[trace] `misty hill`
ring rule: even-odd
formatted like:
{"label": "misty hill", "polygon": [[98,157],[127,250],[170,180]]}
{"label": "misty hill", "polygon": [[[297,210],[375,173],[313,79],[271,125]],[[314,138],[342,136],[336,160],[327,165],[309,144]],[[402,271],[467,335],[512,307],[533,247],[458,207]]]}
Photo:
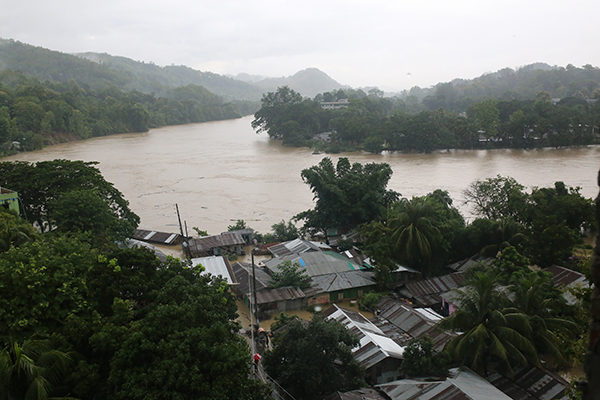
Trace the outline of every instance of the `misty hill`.
{"label": "misty hill", "polygon": [[190,84],[201,86],[227,100],[246,100],[257,101],[262,97],[262,90],[258,87],[248,83],[210,72],[203,72],[184,66],[169,66],[161,67],[151,63],[139,62],[125,57],[115,56],[104,53],[88,53],[74,54],[77,56],[125,73],[133,77],[129,83],[127,89],[134,89],[146,92],[160,93],[163,87],[171,87],[184,86]]}
{"label": "misty hill", "polygon": [[272,92],[276,91],[278,87],[284,86],[288,86],[292,89],[302,94],[303,96],[313,98],[318,94],[339,89],[344,86],[334,80],[325,73],[316,68],[308,68],[288,77],[272,78],[268,78],[255,82],[256,85],[261,87],[265,92]]}
{"label": "misty hill", "polygon": [[243,100],[258,101],[262,95],[262,89],[251,84],[209,72],[200,72],[184,66],[174,66],[160,67],[151,63],[138,62],[127,58],[95,53],[83,53],[76,56],[26,44],[17,41],[0,39],[0,70],[5,69],[18,70],[25,74],[39,79],[63,83],[73,79],[81,84],[88,85],[96,90],[111,84],[124,90],[137,90],[143,93],[154,93],[158,96],[165,96],[173,88],[191,84],[203,87],[227,100]]}
{"label": "misty hill", "polygon": [[559,98],[576,97],[582,99],[600,97],[600,69],[588,64],[580,68],[574,66],[570,64],[565,67],[553,66],[543,63],[536,63],[516,69],[506,68],[492,73],[487,73],[471,80],[457,79],[449,82],[439,83],[433,87],[424,89],[416,87],[402,93],[399,97],[403,98],[414,96],[431,110],[441,108],[454,111],[464,111],[469,105],[479,101],[488,99],[505,100],[530,100],[535,99],[539,92],[548,92],[552,98]]}

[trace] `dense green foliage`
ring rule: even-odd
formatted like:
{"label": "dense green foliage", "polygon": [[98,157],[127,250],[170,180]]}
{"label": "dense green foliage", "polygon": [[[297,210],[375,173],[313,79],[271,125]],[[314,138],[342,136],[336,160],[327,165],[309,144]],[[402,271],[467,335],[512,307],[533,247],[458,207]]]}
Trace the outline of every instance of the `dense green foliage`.
{"label": "dense green foliage", "polygon": [[13,341],[0,351],[0,398],[7,400],[44,400],[61,398],[51,395],[57,388],[73,363],[72,357],[68,354],[53,349],[49,341],[31,340],[25,340],[22,345]]}
{"label": "dense green foliage", "polygon": [[272,282],[271,286],[275,288],[284,287],[305,288],[310,286],[311,278],[306,273],[299,263],[293,263],[290,261],[285,261],[278,266],[278,272],[274,272],[271,276]]}
{"label": "dense green foliage", "polygon": [[294,218],[298,220],[305,220],[304,229],[313,234],[319,233],[326,235],[327,230],[332,228],[347,231],[356,227],[361,224],[379,219],[384,212],[386,206],[397,200],[399,194],[386,188],[392,173],[390,166],[384,163],[380,164],[374,163],[363,165],[359,163],[351,164],[347,158],[340,158],[335,166],[330,158],[325,158],[317,165],[303,170],[301,174],[304,182],[310,186],[316,201],[315,208],[298,214]]}
{"label": "dense green foliage", "polygon": [[[317,96],[314,100],[304,99],[297,93],[287,87],[281,87],[277,91],[263,96],[261,109],[255,114],[253,126],[258,132],[265,131],[273,138],[282,140],[284,145],[297,146],[309,146],[329,152],[360,149],[373,153],[379,153],[383,150],[429,152],[441,149],[464,148],[535,148],[548,146],[557,147],[597,143],[600,131],[600,102],[588,102],[586,97],[579,92],[573,96],[553,101],[548,93],[542,92],[523,100],[512,99],[500,100],[485,98],[471,102],[462,109],[453,103],[446,108],[441,106],[428,109],[416,108],[398,98],[385,98],[377,91],[370,91],[368,95],[362,91],[342,90]],[[347,100],[345,107],[334,109],[322,109],[321,102]],[[595,68],[596,75],[595,88],[600,84],[600,74]],[[600,88],[593,92],[594,99],[600,98]]]}
{"label": "dense green foliage", "polygon": [[11,246],[18,247],[23,244],[34,240],[38,236],[37,233],[30,223],[17,215],[16,214],[0,208],[0,252],[7,251]]}
{"label": "dense green foliage", "polygon": [[421,338],[414,338],[409,340],[404,348],[402,364],[399,369],[400,374],[405,377],[436,377],[448,375],[448,368],[449,360],[446,353],[435,353],[433,349],[433,343],[430,337],[427,335]]}
{"label": "dense green foliage", "polygon": [[[50,232],[35,234],[33,228],[23,229],[24,221],[9,213],[0,212],[0,236],[4,246],[0,255],[0,347],[8,349],[0,354],[0,390],[4,394],[40,393],[40,398],[65,396],[92,400],[144,398],[169,399],[205,398],[216,399],[262,399],[268,396],[269,389],[258,381],[249,380],[249,349],[245,340],[237,333],[240,327],[236,322],[236,304],[225,280],[201,274],[203,268],[170,257],[164,264],[150,250],[139,248],[120,248],[110,240],[127,237],[140,219],[129,210],[119,191],[104,180],[92,163],[58,160],[30,165],[26,163],[2,163],[3,177],[17,178],[19,190],[24,210],[29,210],[40,225],[54,228]],[[27,353],[32,339],[50,340],[51,348],[39,357]],[[73,363],[51,364],[47,363],[64,353],[72,354]],[[13,376],[19,368],[25,368],[27,373]],[[14,363],[23,354],[22,362]]]}
{"label": "dense green foliage", "polygon": [[462,235],[465,229],[465,222],[462,216],[454,206],[447,192],[438,190],[425,196],[410,199],[402,198],[390,206],[385,218],[358,227],[363,239],[363,251],[370,256],[374,265],[378,282],[390,282],[391,278],[390,273],[400,264],[419,270],[426,274],[439,272],[442,266],[453,260],[459,259],[465,255],[461,251]]}
{"label": "dense green foliage", "polygon": [[287,325],[285,330],[274,338],[274,348],[264,353],[263,364],[268,374],[296,398],[308,400],[332,393],[337,390],[351,390],[364,385],[363,372],[352,354],[351,349],[358,344],[358,339],[338,321],[326,319],[319,314],[315,314],[307,326],[297,319],[292,319]]}
{"label": "dense green foliage", "polygon": [[487,73],[477,78],[469,80],[461,79],[456,79],[450,82],[440,83],[431,88],[427,89],[416,87],[401,94],[401,97],[414,96],[430,109],[443,108],[452,111],[460,112],[468,108],[471,104],[481,101],[491,99],[503,101],[518,100],[532,100],[541,92],[547,93],[547,98],[565,98],[569,97],[590,98],[598,98],[596,90],[600,87],[600,69],[589,64],[579,68],[570,64],[565,67],[552,67],[543,63],[536,63],[516,69],[507,68],[491,73]]}
{"label": "dense green foliage", "polygon": [[63,83],[41,82],[34,78],[28,77],[19,72],[0,71],[0,155],[12,151],[41,149],[44,145],[75,139],[83,139],[117,133],[144,132],[153,127],[234,118],[241,116],[234,105],[230,103],[224,104],[221,99],[204,88],[192,84],[171,89],[162,97],[157,97],[153,94],[144,94],[138,91],[125,91],[116,86],[108,84],[96,90],[72,80]]}
{"label": "dense green foliage", "polygon": [[[504,268],[510,258],[515,259],[513,250],[510,256],[500,258],[496,265],[476,267],[468,272],[463,287],[454,290],[453,302],[457,308],[455,312],[441,321],[438,325],[441,329],[457,332],[458,336],[447,343],[445,350],[457,361],[485,376],[495,371],[510,374],[515,366],[540,366],[543,362],[549,367],[564,367],[568,365],[566,360],[567,344],[581,334],[581,327],[570,319],[565,300],[558,289],[554,287],[551,274],[543,272],[534,272],[523,266],[510,269]],[[504,282],[510,282],[510,286],[500,285]]]}
{"label": "dense green foliage", "polygon": [[581,242],[582,234],[597,230],[592,199],[585,199],[580,193],[580,189],[566,186],[563,182],[556,182],[553,188],[533,188],[531,193],[527,193],[524,187],[511,178],[499,176],[473,182],[464,193],[467,201],[473,204],[475,213],[488,219],[474,221],[469,230],[472,231],[471,237],[479,235],[480,240],[483,239],[481,229],[484,224],[488,225],[487,231],[496,236],[481,245],[500,245],[504,243],[522,246],[524,254],[534,263],[542,267],[547,267],[555,263],[565,263],[573,253],[573,247]]}
{"label": "dense green foliage", "polygon": [[33,164],[25,162],[0,162],[0,186],[7,187],[19,193],[22,203],[22,211],[29,221],[36,224],[42,231],[57,229],[64,232],[90,232],[101,241],[121,240],[132,236],[139,223],[139,217],[129,209],[129,203],[113,185],[105,180],[93,162],[56,160],[52,161],[44,161]]}

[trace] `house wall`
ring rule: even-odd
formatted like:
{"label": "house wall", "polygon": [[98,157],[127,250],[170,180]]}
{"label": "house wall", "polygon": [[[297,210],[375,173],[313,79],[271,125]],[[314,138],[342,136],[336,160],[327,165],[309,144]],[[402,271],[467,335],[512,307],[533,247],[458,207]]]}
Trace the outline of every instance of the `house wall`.
{"label": "house wall", "polygon": [[326,293],[308,299],[308,303],[307,306],[312,306],[320,304],[326,304],[331,302],[330,300],[330,296],[328,293]]}
{"label": "house wall", "polygon": [[370,292],[374,289],[371,287],[363,287],[359,288],[354,288],[341,291],[331,292],[329,294],[329,302],[333,302],[342,300],[353,299],[361,298],[365,294]]}
{"label": "house wall", "polygon": [[18,215],[20,212],[18,202],[18,194],[15,192],[12,192],[8,193],[0,194],[0,207],[3,207],[9,210],[15,211]]}
{"label": "house wall", "polygon": [[376,384],[381,384],[391,382],[400,379],[400,374],[399,376],[398,370],[401,364],[402,360],[390,357],[388,357],[365,371],[370,380]]}

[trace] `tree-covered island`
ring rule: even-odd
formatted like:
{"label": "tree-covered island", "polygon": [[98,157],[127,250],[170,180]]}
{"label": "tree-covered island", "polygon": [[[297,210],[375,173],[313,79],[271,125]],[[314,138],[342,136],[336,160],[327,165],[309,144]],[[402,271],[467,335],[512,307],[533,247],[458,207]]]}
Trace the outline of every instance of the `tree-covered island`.
{"label": "tree-covered island", "polygon": [[[457,148],[465,149],[562,147],[594,144],[600,142],[600,89],[595,89],[588,98],[579,91],[568,97],[554,99],[549,91],[537,91],[534,98],[521,100],[514,94],[506,98],[486,98],[478,100],[465,96],[451,100],[439,94],[437,98],[427,97],[420,104],[415,97],[383,97],[383,92],[374,88],[367,92],[350,89],[324,93],[312,99],[304,98],[298,93],[288,87],[281,87],[276,91],[263,95],[261,108],[256,114],[251,126],[258,132],[267,132],[271,138],[281,140],[285,146],[311,146],[317,151],[333,152],[362,150],[376,154],[383,151],[424,152]],[[591,68],[598,80],[598,70]],[[598,88],[598,81],[590,86]]]}

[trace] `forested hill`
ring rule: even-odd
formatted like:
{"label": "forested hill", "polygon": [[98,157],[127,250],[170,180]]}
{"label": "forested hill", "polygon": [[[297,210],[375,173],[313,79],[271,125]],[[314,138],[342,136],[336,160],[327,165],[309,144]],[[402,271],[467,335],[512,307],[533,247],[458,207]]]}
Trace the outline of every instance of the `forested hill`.
{"label": "forested hill", "polygon": [[502,101],[519,100],[533,100],[541,92],[548,92],[552,98],[561,98],[574,97],[583,99],[600,97],[600,69],[589,64],[579,68],[570,64],[565,67],[553,66],[542,63],[536,63],[516,69],[505,68],[493,73],[487,73],[471,80],[457,79],[450,82],[439,83],[432,87],[427,89],[415,87],[408,91],[402,92],[399,97],[403,99],[413,95],[430,110],[441,108],[450,111],[461,112],[466,110],[470,105],[483,100],[493,99]]}
{"label": "forested hill", "polygon": [[184,66],[174,66],[160,67],[154,64],[135,61],[127,58],[95,53],[82,53],[79,57],[26,44],[17,41],[0,39],[0,70],[6,69],[17,70],[26,75],[34,77],[42,81],[49,81],[63,83],[73,79],[81,85],[87,85],[95,90],[103,89],[109,84],[124,90],[135,90],[148,94],[153,93],[160,97],[165,97],[172,88],[191,84],[203,87],[226,100],[245,100],[256,101],[260,100],[263,90],[256,86],[213,73],[197,71]]}
{"label": "forested hill", "polygon": [[169,66],[161,67],[151,63],[140,62],[124,57],[113,56],[105,53],[87,53],[75,54],[77,56],[111,68],[132,77],[126,88],[139,90],[143,92],[162,94],[165,87],[174,87],[192,84],[205,87],[209,91],[218,95],[227,100],[246,100],[259,101],[264,90],[254,85],[210,72],[203,72],[184,66]]}

